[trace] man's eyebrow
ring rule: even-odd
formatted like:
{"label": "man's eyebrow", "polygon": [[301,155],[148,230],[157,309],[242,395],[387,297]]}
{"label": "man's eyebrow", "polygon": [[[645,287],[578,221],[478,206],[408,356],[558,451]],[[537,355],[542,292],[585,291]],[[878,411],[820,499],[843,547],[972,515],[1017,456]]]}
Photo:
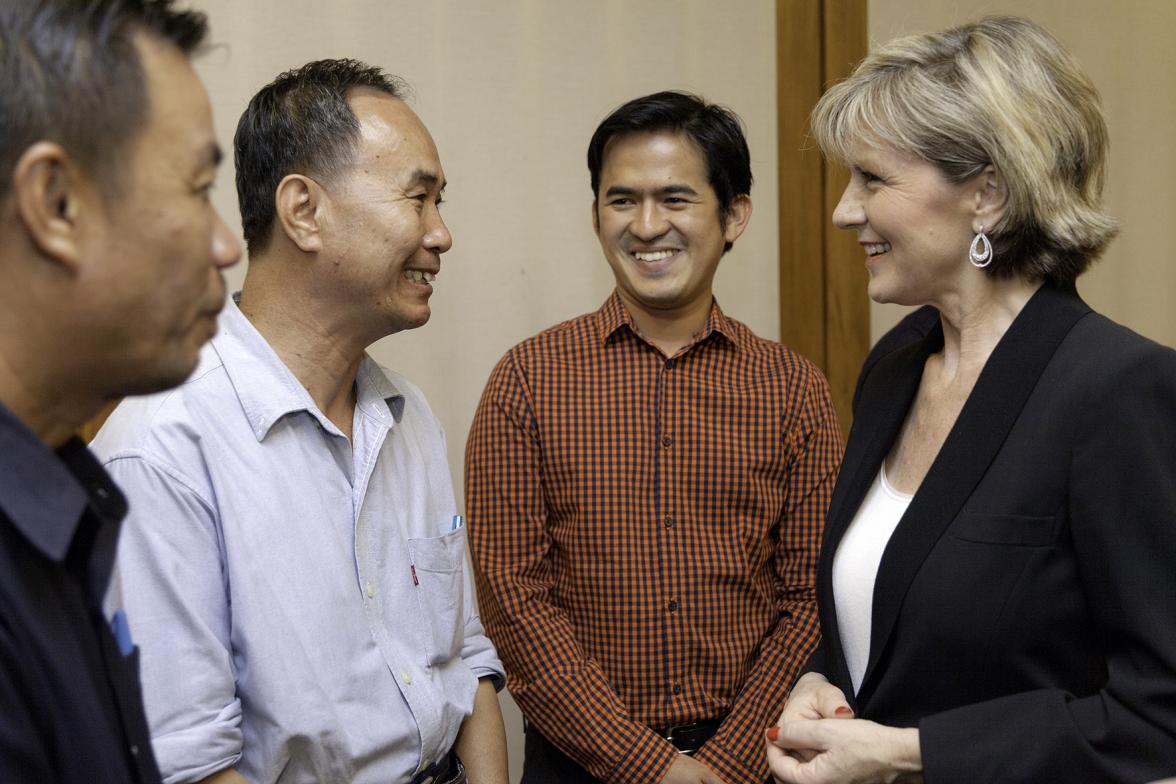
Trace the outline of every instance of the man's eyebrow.
{"label": "man's eyebrow", "polygon": [[225,157],[222,149],[219,144],[214,141],[202,147],[197,156],[197,164],[199,168],[215,168],[219,167]]}
{"label": "man's eyebrow", "polygon": [[414,184],[422,184],[428,187],[432,187],[436,186],[440,183],[440,190],[444,190],[447,186],[447,182],[442,182],[436,173],[427,170],[419,169],[413,173],[411,180]]}
{"label": "man's eyebrow", "polygon": [[[653,190],[653,193],[660,196],[677,194],[690,195],[697,195],[696,191],[688,185],[675,183],[659,187]],[[638,189],[626,186],[620,186],[618,185],[609,187],[604,194],[606,197],[617,196],[630,196],[639,193]]]}

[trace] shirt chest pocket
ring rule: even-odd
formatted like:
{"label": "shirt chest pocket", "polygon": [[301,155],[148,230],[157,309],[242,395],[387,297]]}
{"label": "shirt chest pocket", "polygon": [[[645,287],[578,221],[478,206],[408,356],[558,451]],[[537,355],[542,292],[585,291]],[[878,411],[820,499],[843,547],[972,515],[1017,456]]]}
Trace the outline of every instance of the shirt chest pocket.
{"label": "shirt chest pocket", "polygon": [[463,573],[465,548],[464,531],[457,530],[441,537],[408,539],[415,591],[421,612],[422,625],[430,636],[426,660],[430,666],[440,665],[460,655],[464,637],[464,584]]}

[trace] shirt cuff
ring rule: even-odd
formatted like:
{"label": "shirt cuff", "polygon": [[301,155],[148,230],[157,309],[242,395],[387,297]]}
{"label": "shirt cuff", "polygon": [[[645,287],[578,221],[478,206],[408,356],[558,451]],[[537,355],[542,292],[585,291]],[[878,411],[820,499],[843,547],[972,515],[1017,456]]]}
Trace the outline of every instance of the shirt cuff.
{"label": "shirt cuff", "polygon": [[216,721],[198,726],[169,732],[152,737],[152,745],[164,783],[198,781],[210,775],[237,764],[243,756],[243,735],[240,725],[241,715],[239,701],[235,700],[221,714]]}
{"label": "shirt cuff", "polygon": [[650,731],[641,733],[636,742],[621,759],[606,778],[607,784],[649,784],[659,782],[664,778],[677,756],[677,751],[667,742]]}
{"label": "shirt cuff", "polygon": [[766,751],[761,750],[761,763],[750,768],[746,760],[740,757],[716,741],[712,740],[704,744],[694,756],[700,762],[706,765],[727,782],[734,784],[738,782],[763,782],[768,780],[769,774],[766,759]]}

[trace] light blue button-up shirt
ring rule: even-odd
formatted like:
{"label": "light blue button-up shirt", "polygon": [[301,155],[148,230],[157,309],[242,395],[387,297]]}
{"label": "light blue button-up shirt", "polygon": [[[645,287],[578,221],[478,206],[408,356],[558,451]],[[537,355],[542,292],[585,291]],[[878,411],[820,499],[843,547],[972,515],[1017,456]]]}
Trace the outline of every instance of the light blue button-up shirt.
{"label": "light blue button-up shirt", "polygon": [[477,615],[465,559],[464,531],[458,528],[442,430],[417,387],[366,358],[360,364],[351,442],[332,424],[231,300],[193,376],[177,390],[125,401],[111,416],[92,446],[131,501],[108,605],[125,607],[140,655],[145,702],[159,764],[167,782],[192,781],[233,765],[252,782],[402,782],[448,753],[464,718],[471,713],[478,677],[502,678],[502,669]]}

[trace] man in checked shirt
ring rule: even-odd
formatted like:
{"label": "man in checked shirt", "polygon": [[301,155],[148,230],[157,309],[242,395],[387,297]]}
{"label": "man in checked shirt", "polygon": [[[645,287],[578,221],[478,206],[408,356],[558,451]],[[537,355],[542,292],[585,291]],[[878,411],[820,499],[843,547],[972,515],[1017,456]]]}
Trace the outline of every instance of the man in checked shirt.
{"label": "man in checked shirt", "polygon": [[712,281],[721,257],[741,235],[751,215],[749,151],[736,115],[691,95],[666,91],[630,101],[602,121],[589,145],[594,227],[617,287],[599,310],[555,326],[512,348],[492,371],[474,421],[466,453],[467,508],[483,621],[506,666],[509,686],[528,723],[523,784],[596,782],[744,784],[768,779],[761,738],[819,638],[813,586],[822,524],[843,448],[826,381],[811,363],[778,343],[757,338],[746,326],[726,316],[712,297]]}

